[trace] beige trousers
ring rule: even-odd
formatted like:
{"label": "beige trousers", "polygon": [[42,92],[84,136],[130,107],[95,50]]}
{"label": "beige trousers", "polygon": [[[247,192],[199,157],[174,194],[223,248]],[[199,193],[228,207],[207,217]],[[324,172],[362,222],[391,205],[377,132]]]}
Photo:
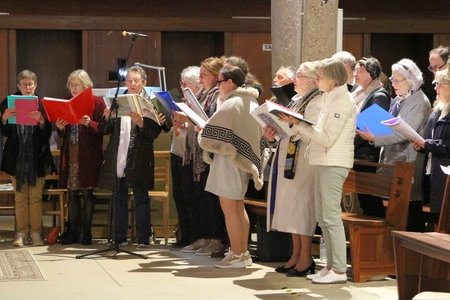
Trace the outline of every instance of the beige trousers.
{"label": "beige trousers", "polygon": [[16,181],[14,177],[12,177],[12,181],[15,191],[15,211],[16,231],[23,234],[36,233],[41,234],[42,230],[42,220],[43,216],[42,205],[42,196],[45,180],[44,176],[36,178],[36,186],[29,186],[28,183],[23,184],[20,192],[16,190]]}

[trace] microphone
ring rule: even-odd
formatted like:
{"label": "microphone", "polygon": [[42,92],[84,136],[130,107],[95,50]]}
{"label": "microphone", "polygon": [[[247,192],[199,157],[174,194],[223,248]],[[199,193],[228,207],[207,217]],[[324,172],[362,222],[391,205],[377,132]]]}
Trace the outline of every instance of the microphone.
{"label": "microphone", "polygon": [[130,36],[134,38],[145,38],[145,40],[148,36],[145,34],[131,32],[127,31],[123,31],[122,34],[125,38],[125,36]]}

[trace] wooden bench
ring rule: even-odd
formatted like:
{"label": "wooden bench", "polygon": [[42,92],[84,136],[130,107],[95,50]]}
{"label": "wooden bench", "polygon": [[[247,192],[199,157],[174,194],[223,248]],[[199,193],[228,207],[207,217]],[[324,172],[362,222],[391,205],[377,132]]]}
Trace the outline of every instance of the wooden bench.
{"label": "wooden bench", "polygon": [[352,193],[367,194],[387,198],[388,202],[386,216],[384,219],[366,216],[353,213],[342,213],[342,218],[344,222],[348,227],[350,244],[352,273],[353,282],[362,282],[372,279],[379,279],[391,274],[395,274],[395,264],[391,232],[393,230],[406,230],[409,202],[414,171],[414,167],[413,163],[398,162],[394,165],[388,165],[365,162],[355,162],[355,165],[361,165],[379,167],[390,169],[390,174],[369,173],[351,170],[344,184],[343,193]]}
{"label": "wooden bench", "polygon": [[[392,171],[389,175],[351,170],[344,184],[343,194],[354,193],[369,194],[387,198],[388,202],[386,218],[382,219],[360,215],[353,213],[342,213],[342,219],[349,229],[349,234],[353,282],[363,282],[369,279],[382,278],[390,274],[395,274],[395,265],[393,252],[392,239],[390,234],[392,230],[405,230],[407,221],[409,201],[411,190],[411,184],[414,172],[414,164],[400,162],[395,165],[387,165],[368,162],[356,161],[355,164],[367,166],[388,168]],[[249,213],[266,216],[267,203],[261,200],[251,199],[245,199],[244,202]]]}
{"label": "wooden bench", "polygon": [[432,233],[424,233],[397,231],[392,231],[395,253],[396,269],[399,299],[411,299],[418,293],[426,291],[443,292],[450,293],[450,175],[447,179],[437,231]]}

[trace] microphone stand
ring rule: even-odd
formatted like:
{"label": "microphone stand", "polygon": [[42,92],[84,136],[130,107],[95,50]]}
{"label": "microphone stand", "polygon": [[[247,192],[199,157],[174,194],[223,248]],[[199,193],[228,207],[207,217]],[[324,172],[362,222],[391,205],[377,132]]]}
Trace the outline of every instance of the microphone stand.
{"label": "microphone stand", "polygon": [[[115,210],[117,183],[118,179],[116,177],[113,181],[112,195],[109,198],[108,223],[108,247],[105,249],[95,250],[81,255],[77,255],[75,259],[80,259],[88,256],[111,252],[111,251],[115,251],[115,254],[110,258],[116,258],[117,254],[122,252],[145,259],[149,258],[142,254],[135,253],[128,250],[120,249],[120,246],[111,238],[112,234],[112,226],[115,214]],[[105,128],[109,128],[111,120],[111,116],[113,112],[117,115],[119,106],[117,103],[117,99],[120,88],[122,81],[120,72],[120,66],[118,66],[118,75],[117,86],[113,100],[111,102],[110,113],[107,119]],[[130,46],[127,56],[125,60],[125,67],[126,67],[133,47],[137,36],[133,35]]]}

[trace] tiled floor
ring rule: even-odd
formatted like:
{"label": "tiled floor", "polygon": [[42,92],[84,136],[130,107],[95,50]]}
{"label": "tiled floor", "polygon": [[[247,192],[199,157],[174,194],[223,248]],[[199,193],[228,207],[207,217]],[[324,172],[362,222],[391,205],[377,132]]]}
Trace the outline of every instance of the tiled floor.
{"label": "tiled floor", "polygon": [[[117,254],[115,259],[104,256],[92,256],[82,259],[76,259],[75,256],[99,249],[108,249],[104,240],[95,240],[94,244],[87,247],[79,245],[70,246],[54,245],[27,248],[37,262],[47,279],[46,281],[0,282],[0,300],[18,299],[56,299],[60,300],[83,299],[199,299],[275,299],[362,299],[366,300],[385,299],[397,299],[396,281],[387,279],[360,284],[355,284],[350,281],[345,284],[327,285],[316,285],[303,278],[291,278],[273,271],[279,263],[266,263],[256,262],[250,267],[246,269],[224,270],[215,268],[213,264],[217,259],[184,253],[161,243],[159,238],[156,244],[145,250],[138,250],[134,244],[123,249],[146,255],[148,259],[143,259],[124,253]],[[0,235],[2,239],[0,250],[12,249],[11,242],[13,236],[10,217],[0,217]],[[114,251],[107,254],[115,254]]]}

